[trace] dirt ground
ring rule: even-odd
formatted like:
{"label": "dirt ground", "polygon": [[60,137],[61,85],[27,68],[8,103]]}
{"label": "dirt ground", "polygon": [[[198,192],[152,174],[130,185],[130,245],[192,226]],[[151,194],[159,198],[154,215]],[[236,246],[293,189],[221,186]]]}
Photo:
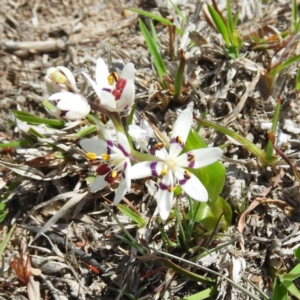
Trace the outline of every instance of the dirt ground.
{"label": "dirt ground", "polygon": [[[221,195],[231,206],[233,213],[232,223],[226,231],[212,238],[207,250],[227,242],[227,246],[197,258],[183,248],[165,248],[158,226],[151,218],[155,208],[155,202],[149,195],[144,183],[136,183],[124,204],[134,207],[151,224],[146,228],[139,228],[112,206],[108,206],[139,244],[150,248],[143,254],[120,238],[127,236],[105,205],[111,200],[112,189],[105,190],[105,194],[83,194],[79,200],[74,193],[88,167],[84,163],[72,165],[72,161],[49,165],[43,160],[37,162],[57,172],[50,181],[13,175],[2,163],[0,169],[2,197],[9,200],[6,208],[9,212],[0,228],[2,242],[15,223],[14,231],[2,256],[0,275],[0,299],[34,299],[39,294],[40,299],[181,299],[206,289],[210,285],[192,280],[177,272],[163,261],[161,251],[166,251],[178,258],[186,259],[220,273],[215,276],[177,259],[171,260],[182,267],[216,281],[216,290],[210,299],[251,299],[241,289],[237,289],[225,279],[229,278],[260,299],[259,289],[272,299],[273,281],[271,274],[290,271],[297,263],[292,251],[299,247],[300,234],[299,227],[299,184],[290,165],[279,155],[275,165],[266,167],[246,148],[233,139],[210,128],[204,126],[199,133],[210,147],[228,144],[221,160],[226,169],[225,187]],[[291,48],[294,55],[299,55],[298,35],[288,43],[274,38],[278,32],[288,31],[291,26],[291,1],[278,0],[262,5],[260,1],[232,1],[232,11],[240,11],[238,28],[245,41],[238,59],[231,59],[224,50],[222,39],[205,19],[202,6],[194,28],[193,48],[188,42],[184,45],[186,61],[186,93],[181,97],[159,92],[160,84],[138,23],[139,15],[124,8],[131,7],[143,9],[173,20],[174,24],[186,28],[170,3],[166,1],[48,0],[1,0],[0,8],[0,143],[22,140],[22,133],[9,122],[11,109],[29,112],[41,117],[50,117],[40,103],[48,97],[43,78],[48,68],[61,65],[69,68],[74,74],[79,87],[88,95],[89,90],[81,73],[93,70],[98,56],[111,63],[111,68],[119,72],[125,62],[133,62],[136,69],[136,100],[139,112],[145,112],[150,121],[162,130],[169,131],[178,113],[189,102],[193,100],[198,117],[206,111],[208,120],[225,126],[245,137],[260,148],[265,150],[268,140],[268,135],[279,94],[281,101],[281,110],[276,140],[278,146],[297,168],[299,160],[300,100],[295,85],[298,67],[296,63],[282,71],[272,82],[265,76],[271,62],[285,55],[278,50]],[[178,62],[169,58],[170,48],[168,28],[155,21],[161,53],[165,60],[170,78],[174,76]],[[2,150],[0,160],[9,163],[23,163],[33,152],[23,152],[19,149]],[[66,204],[69,198],[73,203],[42,237],[33,240],[40,228]],[[185,16],[192,22],[198,1],[179,1],[177,4]],[[267,37],[271,47],[263,50],[254,47],[250,34],[256,31]],[[170,237],[175,236],[178,229],[172,221],[164,225]],[[23,149],[38,147],[38,152],[46,158],[49,153],[47,147],[28,145]],[[174,44],[176,50],[181,47],[183,38],[176,34]],[[28,269],[29,259],[33,268],[30,282],[24,269]],[[61,142],[75,149],[77,143],[66,139]],[[254,209],[243,219],[242,212],[251,205]],[[226,9],[226,1],[217,1],[220,11]],[[22,266],[17,277],[13,264]],[[148,27],[149,19],[141,17]],[[23,252],[24,257],[20,260],[15,259]]]}

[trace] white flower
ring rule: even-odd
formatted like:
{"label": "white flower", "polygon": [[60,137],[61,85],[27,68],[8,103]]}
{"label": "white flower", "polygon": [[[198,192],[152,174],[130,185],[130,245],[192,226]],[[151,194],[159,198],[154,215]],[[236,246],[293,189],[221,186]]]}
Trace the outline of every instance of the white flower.
{"label": "white flower", "polygon": [[121,112],[128,109],[133,105],[135,93],[135,89],[134,80],[135,72],[134,65],[131,63],[126,64],[121,73],[119,79],[116,73],[110,73],[103,59],[99,57],[97,61],[96,72],[96,82],[90,78],[90,76],[83,72],[83,74],[89,81],[100,100],[101,105],[102,105],[108,110],[114,112]]}
{"label": "white flower", "polygon": [[45,84],[48,92],[50,95],[55,93],[64,92],[77,92],[76,82],[74,77],[71,71],[67,68],[63,66],[59,66],[55,67],[52,67],[47,70],[47,73],[44,79]]}
{"label": "white flower", "polygon": [[179,116],[174,125],[170,141],[170,146],[169,153],[165,148],[155,151],[155,156],[159,159],[156,161],[148,161],[139,163],[131,167],[131,179],[136,179],[154,176],[162,176],[157,196],[158,212],[163,220],[167,219],[172,206],[174,191],[178,183],[188,195],[195,200],[205,202],[208,200],[208,193],[203,185],[197,177],[185,168],[200,168],[213,163],[219,159],[222,154],[222,150],[216,147],[212,148],[206,148],[193,150],[180,155],[183,149],[193,121],[192,106],[188,106]]}
{"label": "white flower", "polygon": [[114,201],[114,206],[119,203],[131,186],[131,182],[129,174],[131,167],[130,157],[131,149],[129,143],[125,134],[118,132],[117,136],[119,144],[115,145],[110,135],[106,130],[102,131],[106,140],[88,139],[84,139],[80,141],[81,147],[87,152],[86,157],[95,162],[100,161],[96,168],[96,172],[98,175],[90,187],[91,192],[95,192],[114,182],[119,178],[120,182],[115,194]]}
{"label": "white flower", "polygon": [[61,93],[56,93],[50,96],[48,99],[51,103],[52,100],[56,106],[55,108],[49,111],[52,115],[59,119],[70,120],[76,120],[84,118],[89,114],[91,108],[86,98],[79,94],[68,92],[59,92]]}

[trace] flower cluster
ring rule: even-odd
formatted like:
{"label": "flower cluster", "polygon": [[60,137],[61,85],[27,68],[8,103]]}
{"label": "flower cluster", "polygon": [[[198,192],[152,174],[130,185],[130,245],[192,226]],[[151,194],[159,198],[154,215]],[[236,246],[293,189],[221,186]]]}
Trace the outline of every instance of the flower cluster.
{"label": "flower cluster", "polygon": [[[114,205],[118,204],[131,187],[131,180],[135,180],[150,177],[158,177],[159,186],[157,196],[157,210],[160,216],[164,220],[168,218],[173,203],[174,191],[179,184],[183,191],[195,200],[204,202],[208,200],[208,194],[206,189],[198,178],[189,169],[201,168],[217,161],[222,154],[221,148],[203,148],[183,152],[193,122],[193,104],[191,103],[181,112],[174,125],[170,139],[166,138],[166,143],[159,142],[153,137],[147,141],[140,142],[146,130],[136,125],[129,125],[128,134],[141,145],[141,149],[149,153],[141,153],[134,150],[128,140],[128,136],[125,134],[119,114],[130,109],[134,103],[135,91],[134,79],[135,75],[135,69],[133,64],[129,63],[125,65],[120,75],[109,71],[103,59],[99,58],[96,66],[95,81],[87,73],[82,73],[92,87],[99,100],[99,104],[92,105],[93,109],[105,114],[112,120],[115,127],[116,134],[112,135],[97,118],[91,117],[97,125],[101,134],[101,138],[84,139],[80,140],[79,144],[85,152],[86,157],[90,163],[91,168],[96,176],[90,188],[90,192],[96,192],[110,185],[118,183],[114,199]],[[45,83],[50,96],[48,100],[56,105],[50,109],[50,113],[60,119],[71,120],[84,119],[90,112],[91,106],[88,100],[78,92],[74,76],[67,68],[59,66],[48,70],[45,79]],[[164,145],[170,144],[168,148]]]}

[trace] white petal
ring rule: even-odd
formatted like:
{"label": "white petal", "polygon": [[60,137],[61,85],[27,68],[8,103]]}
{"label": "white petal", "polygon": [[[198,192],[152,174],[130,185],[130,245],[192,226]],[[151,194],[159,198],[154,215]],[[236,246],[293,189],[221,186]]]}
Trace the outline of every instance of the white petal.
{"label": "white petal", "polygon": [[124,78],[125,79],[134,81],[135,75],[135,69],[134,64],[130,63],[129,63],[125,65],[120,75],[120,78]]}
{"label": "white petal", "polygon": [[130,109],[134,102],[135,92],[135,86],[132,80],[128,80],[126,84],[121,96],[119,100],[116,101],[117,105],[117,111],[123,111],[129,109]]}
{"label": "white petal", "polygon": [[105,141],[97,139],[81,139],[79,143],[83,150],[87,152],[92,152],[96,154],[97,156],[101,156],[102,154],[107,152],[107,145]]}
{"label": "white petal", "polygon": [[188,153],[183,153],[185,154],[180,155],[176,160],[178,166],[184,167],[195,168],[200,168],[211,164],[217,161],[221,157],[223,153],[221,149],[217,147],[212,147],[214,148],[205,148],[193,150],[189,152],[189,154],[193,155],[195,160],[193,161],[195,162],[189,162],[187,158],[188,158]]}
{"label": "white petal", "polygon": [[124,164],[124,179],[126,183],[127,189],[129,190],[131,186],[131,180],[130,176],[131,170],[131,163],[129,158],[126,158],[126,167]]}
{"label": "white petal", "polygon": [[126,184],[125,180],[121,180],[121,181],[116,191],[114,199],[113,204],[116,205],[120,202],[126,193],[128,189]]}
{"label": "white petal", "polygon": [[109,86],[108,81],[109,72],[106,64],[102,58],[98,58],[96,68],[96,80],[97,84],[101,90],[105,87],[107,87]]}
{"label": "white petal", "polygon": [[73,93],[67,92],[60,92],[62,93],[57,93],[50,96],[49,99],[51,101],[59,101],[56,106],[59,110],[63,111],[67,111],[67,112],[62,118],[69,120],[75,120],[83,118],[90,112],[90,106],[85,98],[81,95]]}
{"label": "white petal", "polygon": [[94,90],[98,97],[99,99],[102,91],[102,88],[99,86],[97,84],[89,75],[84,72],[82,73],[84,76],[89,82]]}
{"label": "white petal", "polygon": [[162,161],[166,161],[169,157],[169,154],[167,150],[165,149],[167,148],[161,148],[163,149],[157,150],[155,152],[155,156],[162,160]]}
{"label": "white petal", "polygon": [[201,182],[194,174],[190,173],[189,173],[191,177],[190,178],[186,180],[184,177],[184,169],[180,170],[182,171],[178,171],[174,174],[183,190],[193,199],[198,201],[205,202],[208,200],[208,194],[206,189]]}
{"label": "white petal", "polygon": [[116,101],[114,95],[110,94],[112,93],[104,90],[102,90],[99,96],[100,101],[102,105],[106,107],[109,111],[116,111]]}
{"label": "white petal", "polygon": [[68,111],[63,118],[64,119],[72,121],[84,118],[89,114],[90,110],[90,106],[88,104],[81,109],[73,110]]}
{"label": "white petal", "polygon": [[137,179],[154,176],[158,176],[160,175],[163,168],[163,163],[161,162],[151,162],[147,161],[145,162],[141,162],[131,167],[130,172],[130,179]]}
{"label": "white petal", "polygon": [[[170,211],[172,207],[173,197],[173,191],[171,192],[167,189],[163,189],[160,187],[158,191],[157,200],[157,206],[159,213],[160,217],[164,220],[168,218]],[[165,186],[173,186],[174,182],[173,181],[173,176],[171,172],[168,172],[162,179],[161,183]]]}
{"label": "white petal", "polygon": [[86,99],[81,95],[67,92],[61,92],[63,93],[58,93],[51,96],[50,97],[49,99],[53,97],[54,96],[56,96],[59,101],[57,104],[57,107],[62,110],[73,110],[77,108],[77,107],[80,109],[88,105],[88,103]]}
{"label": "white petal", "polygon": [[193,113],[190,105],[184,110],[183,110],[175,122],[171,137],[169,154],[171,158],[176,158],[181,151],[182,151],[182,147],[177,143],[172,143],[172,140],[178,137],[180,137],[183,143],[185,143],[189,133],[193,120]]}
{"label": "white petal", "polygon": [[72,72],[67,68],[63,66],[57,66],[57,68],[67,79],[69,83],[69,86],[75,91],[77,90],[75,78]]}
{"label": "white petal", "polygon": [[[129,155],[131,152],[131,148],[127,137],[124,133],[118,132],[118,143],[123,149],[121,150],[123,150]],[[126,153],[125,155],[127,156]]]}
{"label": "white petal", "polygon": [[101,190],[108,185],[106,181],[105,180],[105,176],[97,176],[93,182],[90,189],[91,192],[97,192],[97,191]]}

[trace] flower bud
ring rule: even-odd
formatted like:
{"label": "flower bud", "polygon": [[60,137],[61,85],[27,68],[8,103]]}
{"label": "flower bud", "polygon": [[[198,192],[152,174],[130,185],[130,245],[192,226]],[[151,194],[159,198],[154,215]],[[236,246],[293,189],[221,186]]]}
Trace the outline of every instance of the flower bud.
{"label": "flower bud", "polygon": [[72,120],[70,121],[81,119],[86,117],[89,113],[91,108],[86,98],[79,94],[67,92],[59,92],[61,93],[56,93],[49,97],[49,101],[54,103],[57,106],[48,112],[59,119],[68,120]]}
{"label": "flower bud", "polygon": [[57,66],[59,67],[52,67],[47,70],[47,74],[44,79],[47,90],[49,94],[52,94],[62,92],[75,92],[77,91],[76,82],[74,77],[71,71],[67,68],[62,66]]}

